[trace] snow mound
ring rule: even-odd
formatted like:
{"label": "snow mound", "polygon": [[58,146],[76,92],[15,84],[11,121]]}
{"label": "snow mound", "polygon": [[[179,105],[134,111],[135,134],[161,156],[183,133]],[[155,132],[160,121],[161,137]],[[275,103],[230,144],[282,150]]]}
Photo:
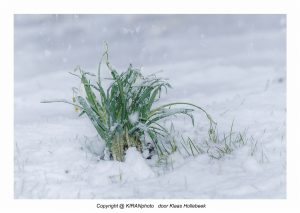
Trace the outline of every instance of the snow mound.
{"label": "snow mound", "polygon": [[146,162],[146,161],[138,151],[133,146],[126,151],[125,162],[128,168],[127,173],[128,179],[139,180],[150,178],[155,176],[154,172],[152,170]]}
{"label": "snow mound", "polygon": [[90,152],[95,155],[99,156],[100,158],[103,157],[105,148],[105,143],[101,140],[100,139],[98,135],[94,137],[86,137],[85,144],[85,148]]}

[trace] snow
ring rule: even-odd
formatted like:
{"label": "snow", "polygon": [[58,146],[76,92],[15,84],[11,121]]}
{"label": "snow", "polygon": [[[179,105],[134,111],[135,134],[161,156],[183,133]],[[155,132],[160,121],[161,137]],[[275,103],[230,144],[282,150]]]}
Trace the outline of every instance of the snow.
{"label": "snow", "polygon": [[134,124],[138,122],[139,120],[139,113],[137,112],[132,113],[130,116],[129,114],[129,119],[130,123]]}
{"label": "snow", "polygon": [[125,158],[126,158],[125,162],[128,166],[129,167],[129,171],[130,177],[134,178],[134,180],[144,180],[155,176],[154,172],[152,170],[149,166],[145,161],[145,160],[142,156],[142,154],[137,151],[136,148],[131,147],[126,151],[126,155]]}
{"label": "snow", "polygon": [[[180,16],[84,15],[73,16],[69,15],[15,15],[15,104],[14,194],[16,198],[218,198],[286,198],[286,17],[282,15],[219,15]],[[53,104],[41,104],[40,101],[46,99],[72,99],[72,87],[81,85],[78,79],[67,73],[79,65],[86,71],[96,74],[103,40],[108,41],[111,63],[120,71],[125,71],[130,63],[135,67],[142,67],[145,75],[164,70],[156,75],[168,79],[173,88],[157,104],[177,101],[194,103],[204,108],[218,124],[218,131],[228,133],[234,119],[234,131],[246,131],[247,136],[254,138],[246,144],[218,160],[203,154],[193,157],[182,156],[177,152],[158,163],[156,157],[147,161],[133,147],[127,150],[124,162],[101,160],[105,144],[98,136],[93,126],[86,116],[79,117],[73,106],[61,103]],[[187,117],[178,115],[172,119],[175,129],[201,144],[207,136],[208,123],[204,115],[199,112],[195,116],[195,128]],[[103,69],[100,76],[104,78],[110,77],[107,70]],[[132,122],[139,116],[132,114]]]}

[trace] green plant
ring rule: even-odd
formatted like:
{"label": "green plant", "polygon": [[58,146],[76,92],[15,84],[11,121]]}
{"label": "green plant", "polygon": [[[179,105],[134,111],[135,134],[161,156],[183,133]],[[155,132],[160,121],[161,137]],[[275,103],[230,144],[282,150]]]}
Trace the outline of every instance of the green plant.
{"label": "green plant", "polygon": [[[158,155],[164,155],[168,154],[163,139],[169,135],[168,131],[160,122],[164,119],[177,114],[182,114],[190,117],[194,126],[194,119],[192,112],[196,109],[202,110],[212,126],[214,122],[208,113],[200,107],[190,103],[179,102],[166,104],[156,107],[153,106],[161,97],[162,90],[166,91],[172,86],[164,79],[160,78],[153,74],[148,76],[143,76],[140,69],[134,68],[131,64],[125,72],[119,73],[111,66],[108,56],[108,49],[106,45],[106,49],[103,54],[98,67],[98,76],[84,71],[78,66],[72,74],[79,78],[84,88],[82,92],[79,88],[73,88],[74,95],[73,102],[62,100],[44,101],[41,103],[62,102],[74,105],[76,109],[81,111],[79,115],[86,114],[92,123],[100,137],[104,140],[111,159],[119,161],[123,161],[125,152],[128,147],[136,147],[141,153],[146,144],[145,137],[147,134],[153,143],[155,151]],[[110,85],[105,89],[102,84],[100,68],[104,61],[112,77]],[[96,80],[91,80],[97,76]]]}
{"label": "green plant", "polygon": [[168,155],[178,151],[182,156],[197,156],[198,154],[202,154],[206,152],[192,139],[189,136],[185,137],[179,132],[175,130],[173,123],[172,122],[170,128],[168,131],[169,135],[165,141],[164,149],[167,154]]}
{"label": "green plant", "polygon": [[205,153],[204,152],[202,148],[198,145],[189,137],[186,138],[188,139],[184,139],[182,135],[181,140],[182,138],[181,145],[185,151],[188,156],[195,156],[201,154]]}
{"label": "green plant", "polygon": [[240,133],[242,132],[234,132],[233,129],[233,123],[235,122],[232,122],[231,127],[229,133],[224,133],[221,137],[217,130],[215,125],[214,127],[209,129],[208,136],[209,136],[207,140],[205,142],[204,148],[202,149],[206,149],[209,156],[216,159],[220,159],[226,155],[230,154],[236,149],[247,144],[249,139],[249,138],[246,137],[246,132]]}

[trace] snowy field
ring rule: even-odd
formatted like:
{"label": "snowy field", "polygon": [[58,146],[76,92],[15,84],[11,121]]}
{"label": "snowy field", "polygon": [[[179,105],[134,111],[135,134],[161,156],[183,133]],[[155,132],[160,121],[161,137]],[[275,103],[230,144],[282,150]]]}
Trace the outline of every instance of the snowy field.
{"label": "snowy field", "polygon": [[[66,15],[15,15],[15,57],[14,102],[15,110],[14,139],[15,143],[14,156],[14,188],[15,198],[200,198],[231,198],[286,198],[286,24],[284,15],[106,15]],[[171,156],[171,163],[159,164],[154,159],[146,160],[131,149],[127,153],[125,162],[104,161],[98,159],[96,150],[100,143],[95,137],[97,133],[87,118],[78,116],[73,107],[65,104],[40,104],[41,100],[59,98],[72,99],[72,86],[78,86],[78,80],[69,74],[77,65],[90,72],[96,72],[97,66],[103,47],[103,40],[108,41],[110,52],[110,61],[119,70],[124,71],[130,63],[137,67],[142,67],[145,75],[163,70],[159,75],[168,78],[173,87],[160,102],[186,101],[196,104],[207,110],[218,124],[218,131],[228,133],[233,122],[235,131],[247,131],[247,137],[251,138],[247,144],[220,159],[213,159],[207,154],[202,154],[195,157],[183,157],[177,153]],[[191,127],[188,120],[180,117],[174,119],[178,130],[188,135],[199,143],[207,136],[207,123],[199,113],[195,127]]]}

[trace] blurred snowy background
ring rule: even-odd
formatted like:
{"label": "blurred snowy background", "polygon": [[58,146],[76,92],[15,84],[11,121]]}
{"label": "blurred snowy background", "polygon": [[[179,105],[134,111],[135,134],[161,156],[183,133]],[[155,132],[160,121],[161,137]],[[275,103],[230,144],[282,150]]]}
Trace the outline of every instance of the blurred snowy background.
{"label": "blurred snowy background", "polygon": [[[286,198],[286,181],[285,177],[286,161],[285,141],[286,85],[286,15],[15,15],[14,49],[15,128],[15,198]],[[120,70],[125,70],[130,63],[143,69],[146,74],[164,70],[161,74],[169,79],[174,89],[170,90],[165,100],[189,101],[205,108],[218,123],[220,130],[228,131],[233,120],[237,129],[242,131],[247,128],[249,134],[258,140],[259,151],[256,156],[249,156],[247,149],[238,150],[230,157],[220,160],[214,160],[205,155],[190,159],[175,158],[174,169],[163,174],[149,173],[149,177],[130,171],[130,161],[123,163],[97,161],[84,147],[87,137],[94,137],[96,133],[86,118],[78,118],[72,107],[62,104],[40,104],[40,100],[55,98],[72,98],[71,87],[79,85],[77,79],[67,73],[79,65],[88,72],[95,72],[103,49],[103,41],[108,41],[111,63]],[[118,182],[111,180],[122,171],[123,181]]]}

